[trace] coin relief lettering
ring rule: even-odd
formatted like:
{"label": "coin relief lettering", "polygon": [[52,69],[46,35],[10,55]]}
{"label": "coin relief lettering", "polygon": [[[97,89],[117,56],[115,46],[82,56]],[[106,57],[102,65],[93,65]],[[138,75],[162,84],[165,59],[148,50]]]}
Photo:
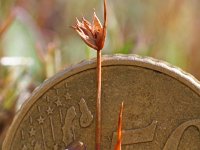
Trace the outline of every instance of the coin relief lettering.
{"label": "coin relief lettering", "polygon": [[51,128],[52,137],[54,142],[55,142],[55,135],[53,121],[52,117],[53,111],[54,110],[50,107],[48,107],[47,111],[46,109],[47,114],[49,117],[50,124]]}
{"label": "coin relief lettering", "polygon": [[67,92],[65,96],[66,100],[70,100],[71,99],[71,95],[68,93]]}
{"label": "coin relief lettering", "polygon": [[53,150],[59,150],[58,144],[55,144]]}
{"label": "coin relief lettering", "polygon": [[[122,141],[122,145],[134,144],[138,143],[149,142],[153,141],[154,136],[157,125],[157,121],[153,121],[150,125],[144,128],[128,130],[123,130],[122,133],[123,137]],[[113,150],[115,145],[117,136],[117,132],[114,132],[113,135],[111,147],[111,150]]]}
{"label": "coin relief lettering", "polygon": [[34,128],[32,126],[31,129],[29,131],[29,135],[30,137],[35,136],[36,132]]}
{"label": "coin relief lettering", "polygon": [[31,146],[34,146],[36,142],[34,139],[31,141]]}
{"label": "coin relief lettering", "polygon": [[21,139],[24,140],[25,139],[24,136],[24,132],[22,128],[21,131]]}
{"label": "coin relief lettering", "polygon": [[22,150],[28,150],[27,146],[25,145],[23,145]]}
{"label": "coin relief lettering", "polygon": [[200,119],[194,119],[196,120],[191,120],[184,123],[183,123],[176,128],[172,133],[168,139],[165,145],[163,150],[177,150],[178,148],[178,146],[181,140],[181,138],[183,134],[190,126],[194,126],[197,127],[199,132],[200,132]]}
{"label": "coin relief lettering", "polygon": [[59,114],[61,125],[63,122],[63,118],[62,111],[61,107],[63,106],[61,101],[60,100],[59,96],[55,102],[54,102],[58,108],[59,112]]}
{"label": "coin relief lettering", "polygon": [[74,137],[73,132],[73,122],[76,116],[76,113],[75,108],[76,107],[72,106],[67,110],[67,113],[65,119],[64,124],[62,128],[63,136],[63,142],[64,142],[66,146],[73,141]]}
{"label": "coin relief lettering", "polygon": [[34,147],[34,150],[42,150],[43,149],[41,144],[37,142],[36,143]]}
{"label": "coin relief lettering", "polygon": [[87,127],[92,123],[93,117],[93,116],[87,105],[85,100],[82,98],[79,103],[79,107],[81,112],[80,123],[81,126],[83,127]]}

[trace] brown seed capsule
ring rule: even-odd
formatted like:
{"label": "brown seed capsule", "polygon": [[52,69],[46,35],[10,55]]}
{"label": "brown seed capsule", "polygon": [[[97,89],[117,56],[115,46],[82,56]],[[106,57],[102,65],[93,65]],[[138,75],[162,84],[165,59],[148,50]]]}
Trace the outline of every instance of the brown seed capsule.
{"label": "brown seed capsule", "polygon": [[83,17],[81,22],[77,19],[76,25],[72,26],[82,39],[87,45],[96,50],[101,50],[104,46],[105,39],[106,35],[106,27],[107,21],[106,4],[106,0],[104,0],[104,23],[102,27],[101,23],[96,15],[95,11],[93,17],[93,22],[91,23],[88,21]]}

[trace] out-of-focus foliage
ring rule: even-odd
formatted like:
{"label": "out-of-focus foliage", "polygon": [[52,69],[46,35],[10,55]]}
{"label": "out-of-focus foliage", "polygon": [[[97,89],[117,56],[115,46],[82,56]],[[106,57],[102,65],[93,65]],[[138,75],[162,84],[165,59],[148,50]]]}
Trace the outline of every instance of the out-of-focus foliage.
{"label": "out-of-focus foliage", "polygon": [[[103,0],[17,0],[0,0],[0,105],[0,134],[3,135],[7,126],[11,121],[15,113],[17,99],[19,105],[23,103],[23,99],[29,95],[34,88],[46,78],[51,76],[64,67],[95,56],[95,52],[86,46],[69,26],[75,23],[75,17],[83,14],[89,20],[93,20],[91,15],[94,7],[101,20],[103,19]],[[133,53],[145,56],[150,56],[167,61],[178,66],[194,75],[196,78],[200,79],[200,41],[200,0],[195,0],[191,1],[187,0],[169,0],[165,1],[157,0],[107,0],[108,4],[108,35],[106,39],[106,44],[103,53],[107,54],[122,53],[126,54]]]}
{"label": "out-of-focus foliage", "polygon": [[[197,67],[200,62],[198,58],[198,50],[200,43],[198,40],[199,32],[199,26],[200,22],[199,18],[200,14],[199,10],[200,2],[198,1],[174,0],[163,1],[153,0],[148,1],[140,0],[133,1],[131,0],[108,0],[108,35],[104,52],[105,54],[122,53],[134,53],[142,55],[146,55],[165,60],[190,72],[198,78],[200,77]],[[99,0],[94,1],[84,0],[85,1],[67,0],[43,0],[39,1],[33,0],[11,0],[5,1],[1,0],[0,7],[0,17],[1,22],[7,18],[9,13],[14,9],[15,9],[16,18],[2,39],[1,46],[5,56],[17,56],[32,57],[34,60],[34,74],[41,77],[41,73],[42,70],[41,63],[38,59],[38,55],[35,50],[37,44],[44,49],[49,42],[54,42],[58,43],[61,55],[62,64],[73,64],[78,62],[83,59],[93,57],[95,56],[80,40],[78,36],[68,27],[73,24],[74,24],[76,16],[80,16],[81,13],[88,18],[86,19],[93,20],[91,15],[94,7],[102,20],[103,2]]]}

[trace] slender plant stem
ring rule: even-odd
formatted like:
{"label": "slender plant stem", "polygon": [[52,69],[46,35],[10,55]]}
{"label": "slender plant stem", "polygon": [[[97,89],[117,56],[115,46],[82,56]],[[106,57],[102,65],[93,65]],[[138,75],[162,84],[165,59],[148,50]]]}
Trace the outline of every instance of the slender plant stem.
{"label": "slender plant stem", "polygon": [[96,107],[96,150],[100,150],[101,144],[101,50],[98,50],[97,53],[97,92]]}
{"label": "slender plant stem", "polygon": [[117,138],[117,142],[115,146],[115,149],[113,150],[121,150],[122,140],[122,115],[124,106],[124,102],[122,102],[119,115],[118,124],[118,126],[117,135],[118,133]]}

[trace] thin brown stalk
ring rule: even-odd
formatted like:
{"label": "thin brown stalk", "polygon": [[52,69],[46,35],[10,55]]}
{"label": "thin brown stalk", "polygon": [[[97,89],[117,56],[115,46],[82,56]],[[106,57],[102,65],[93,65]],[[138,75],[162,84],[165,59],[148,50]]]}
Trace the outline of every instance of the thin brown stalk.
{"label": "thin brown stalk", "polygon": [[96,150],[100,150],[101,144],[101,50],[98,50],[97,53],[97,92],[96,107]]}
{"label": "thin brown stalk", "polygon": [[77,23],[73,26],[72,27],[79,35],[84,42],[89,46],[94,49],[97,50],[97,90],[96,109],[96,129],[95,142],[96,150],[100,150],[101,144],[101,51],[104,46],[105,39],[106,35],[107,17],[106,4],[106,0],[104,0],[104,21],[103,28],[101,24],[101,23],[95,13],[94,14],[93,18],[93,22],[91,23],[84,18],[80,22],[77,18]]}

